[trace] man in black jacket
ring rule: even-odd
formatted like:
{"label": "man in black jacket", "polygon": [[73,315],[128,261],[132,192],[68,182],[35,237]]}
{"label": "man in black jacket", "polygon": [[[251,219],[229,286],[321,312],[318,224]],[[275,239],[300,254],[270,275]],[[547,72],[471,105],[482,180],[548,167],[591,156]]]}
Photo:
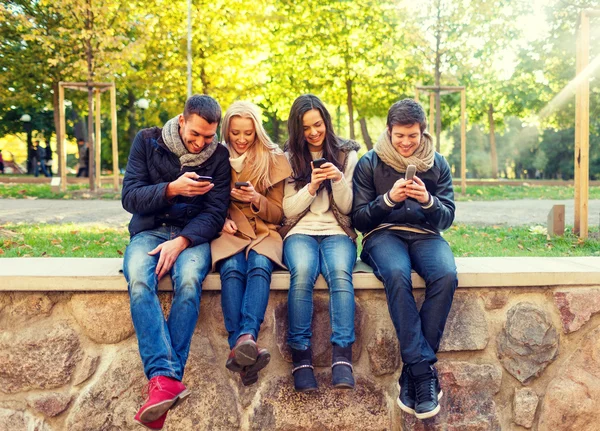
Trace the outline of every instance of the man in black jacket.
{"label": "man in black jacket", "polygon": [[[211,266],[210,242],[222,230],[229,203],[230,171],[229,154],[226,148],[219,144],[216,133],[221,117],[221,108],[215,100],[208,96],[194,95],[186,101],[184,113],[170,120],[161,128],[144,129],[138,133],[131,148],[124,180],[122,196],[123,207],[133,215],[129,227],[131,239],[124,256],[124,274],[128,283],[132,318],[138,339],[139,349],[148,383],[148,398],[133,420],[152,429],[161,429],[169,409],[188,396],[189,392],[181,382],[199,312],[201,285]],[[169,318],[165,320],[157,294],[158,281],[168,273],[172,278],[174,294]]]}
{"label": "man in black jacket", "polygon": [[[453,222],[455,209],[451,175],[448,164],[441,154],[435,152],[431,137],[425,130],[427,126],[425,112],[418,103],[409,98],[393,104],[388,113],[387,127],[374,148],[359,160],[353,176],[354,198],[352,216],[354,227],[363,233],[363,248],[361,259],[373,267],[375,275],[384,285],[390,314],[399,340],[403,366],[399,381],[400,391],[398,403],[402,410],[423,419],[436,415],[440,409],[438,401],[442,396],[436,369],[433,365],[437,360],[436,355],[457,284],[456,266],[450,247],[440,234],[442,230],[449,228]],[[419,313],[412,291],[411,272],[413,268],[426,282],[425,298]],[[410,164],[416,166],[416,175],[411,179],[404,178]]]}

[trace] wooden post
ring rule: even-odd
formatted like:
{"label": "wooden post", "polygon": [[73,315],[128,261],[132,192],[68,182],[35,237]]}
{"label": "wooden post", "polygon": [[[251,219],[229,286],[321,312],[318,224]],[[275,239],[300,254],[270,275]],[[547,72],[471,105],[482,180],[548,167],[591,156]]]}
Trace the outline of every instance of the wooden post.
{"label": "wooden post", "polygon": [[[580,158],[581,136],[581,88],[579,84],[576,86],[575,103],[575,132],[574,155],[574,226],[573,231],[576,235],[580,233],[580,204],[581,200],[580,191]],[[582,58],[581,45],[581,33],[580,29],[577,29],[576,56],[576,75],[575,80],[579,76],[582,70],[581,65]]]}
{"label": "wooden post", "polygon": [[461,92],[461,193],[466,194],[466,91],[464,88]]}
{"label": "wooden post", "polygon": [[490,150],[492,169],[492,178],[497,180],[498,176],[498,167],[496,147],[495,132],[495,126],[493,114],[494,113],[493,104],[490,103],[488,113],[490,140]]}
{"label": "wooden post", "polygon": [[66,162],[67,158],[65,141],[66,131],[65,117],[64,96],[64,88],[61,81],[59,84],[59,132],[57,138],[57,147],[60,148],[59,152],[60,156],[59,159],[61,183],[60,184],[60,190],[65,193],[67,189],[67,179]]}
{"label": "wooden post", "polygon": [[[588,237],[588,225],[589,173],[589,78],[585,78],[581,83],[581,101],[580,105],[581,113],[580,117],[581,125],[581,131],[580,138],[581,139],[580,158],[580,238],[584,239]],[[589,45],[590,41],[589,18],[585,10],[581,17],[581,61],[580,66],[582,71],[588,67],[589,63]]]}
{"label": "wooden post", "polygon": [[415,90],[415,101],[418,102],[419,102],[419,90],[417,87]]}
{"label": "wooden post", "polygon": [[110,89],[111,115],[112,146],[113,170],[113,187],[115,191],[119,191],[119,180],[120,176],[118,158],[118,149],[117,126],[116,96],[116,88],[114,82]]}
{"label": "wooden post", "polygon": [[430,93],[430,104],[429,108],[430,112],[429,117],[429,133],[433,136],[435,133],[435,129],[434,125],[435,117],[434,118],[435,110],[435,93]]}
{"label": "wooden post", "polygon": [[99,190],[101,189],[101,93],[99,89],[95,89],[95,155],[95,168],[94,172],[96,189]]}

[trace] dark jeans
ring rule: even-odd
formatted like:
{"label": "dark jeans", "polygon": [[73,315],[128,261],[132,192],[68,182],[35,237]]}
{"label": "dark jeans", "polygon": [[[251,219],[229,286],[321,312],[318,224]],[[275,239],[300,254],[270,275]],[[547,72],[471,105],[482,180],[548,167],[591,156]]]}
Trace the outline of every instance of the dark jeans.
{"label": "dark jeans", "polygon": [[341,347],[351,346],[355,340],[354,320],[355,310],[355,302],[352,272],[356,261],[356,245],[347,235],[313,236],[295,233],[284,240],[284,261],[290,272],[290,288],[288,296],[288,317],[289,321],[288,344],[292,349],[305,350],[310,346],[313,305],[313,288],[320,273],[325,277],[330,293],[330,317],[332,330],[331,343]]}
{"label": "dark jeans", "polygon": [[206,243],[182,250],[170,271],[173,284],[173,299],[169,316],[166,321],[157,295],[158,279],[155,272],[159,254],[152,256],[147,253],[159,245],[178,236],[182,229],[170,226],[164,226],[159,228],[140,232],[133,237],[125,252],[124,261],[124,274],[127,281],[130,298],[131,315],[138,340],[139,349],[146,377],[150,379],[156,376],[165,376],[182,380],[192,338],[199,314],[201,291],[201,285],[211,266],[211,258],[210,245]]}
{"label": "dark jeans", "polygon": [[[437,360],[435,353],[437,352],[458,282],[454,257],[448,244],[441,235],[429,234],[422,234],[404,231],[385,230],[374,234],[364,244],[361,259],[372,267],[377,278],[384,283],[389,312],[398,337],[403,363],[411,365],[424,360],[434,364]],[[415,270],[425,281],[426,285],[424,302],[419,313],[412,291],[411,269]]]}
{"label": "dark jeans", "polygon": [[257,340],[260,327],[263,321],[268,302],[273,264],[270,259],[251,250],[246,260],[245,250],[225,259],[220,266],[221,288],[221,300],[224,317],[225,325],[229,335],[228,340],[230,348],[234,347],[236,341],[241,335],[250,334]]}

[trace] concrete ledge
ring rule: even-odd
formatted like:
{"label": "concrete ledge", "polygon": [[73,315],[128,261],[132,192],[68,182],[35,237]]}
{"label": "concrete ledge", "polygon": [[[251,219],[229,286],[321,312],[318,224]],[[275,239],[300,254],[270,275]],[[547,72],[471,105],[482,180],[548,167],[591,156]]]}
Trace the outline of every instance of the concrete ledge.
{"label": "concrete ledge", "polygon": [[[493,287],[580,286],[600,284],[600,257],[471,257],[456,259],[459,276],[459,287],[464,288]],[[127,291],[127,286],[122,272],[122,258],[0,258],[0,291]],[[371,268],[358,260],[354,273],[355,289],[383,289],[382,285],[373,274]],[[275,271],[272,277],[271,290],[287,290],[289,286],[289,272]],[[220,290],[220,279],[218,274],[212,273],[207,276],[203,286],[204,290]],[[413,287],[424,288],[424,280],[413,272]],[[172,289],[170,279],[166,278],[161,281],[158,289],[167,291]],[[324,280],[320,275],[315,289],[323,290],[328,289]]]}

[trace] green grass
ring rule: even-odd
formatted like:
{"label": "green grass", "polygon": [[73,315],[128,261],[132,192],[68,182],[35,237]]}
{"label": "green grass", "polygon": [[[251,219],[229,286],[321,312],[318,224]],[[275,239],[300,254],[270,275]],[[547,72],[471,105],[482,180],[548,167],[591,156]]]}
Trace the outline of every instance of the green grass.
{"label": "green grass", "polygon": [[122,257],[129,240],[129,236],[126,228],[110,228],[102,226],[75,224],[47,225],[8,224],[0,227],[0,257]]}
{"label": "green grass", "polygon": [[[130,236],[125,228],[109,228],[100,226],[77,224],[49,225],[8,224],[0,227],[0,257],[122,257]],[[564,236],[548,238],[545,233],[534,233],[527,227],[507,227],[493,226],[487,227],[464,225],[458,224],[444,232],[444,237],[449,243],[456,257],[509,256],[600,256],[600,243],[598,230],[591,230],[589,239],[581,241],[567,229]],[[361,241],[359,237],[359,255]]]}
{"label": "green grass", "polygon": [[[544,199],[551,200],[574,199],[574,186],[548,186],[540,185],[520,186],[498,185],[467,186],[466,194],[460,193],[460,184],[454,184],[455,199],[458,201],[480,201],[503,200],[532,199]],[[589,199],[600,199],[600,186],[589,187]]]}
{"label": "green grass", "polygon": [[89,193],[89,184],[68,184],[66,193],[61,192],[57,193],[52,192],[49,184],[20,184],[0,184],[0,198],[19,199],[29,199],[33,198],[42,199],[91,199],[118,200],[121,196],[120,192],[114,192],[112,188],[112,184],[104,184],[101,189],[94,194]]}

